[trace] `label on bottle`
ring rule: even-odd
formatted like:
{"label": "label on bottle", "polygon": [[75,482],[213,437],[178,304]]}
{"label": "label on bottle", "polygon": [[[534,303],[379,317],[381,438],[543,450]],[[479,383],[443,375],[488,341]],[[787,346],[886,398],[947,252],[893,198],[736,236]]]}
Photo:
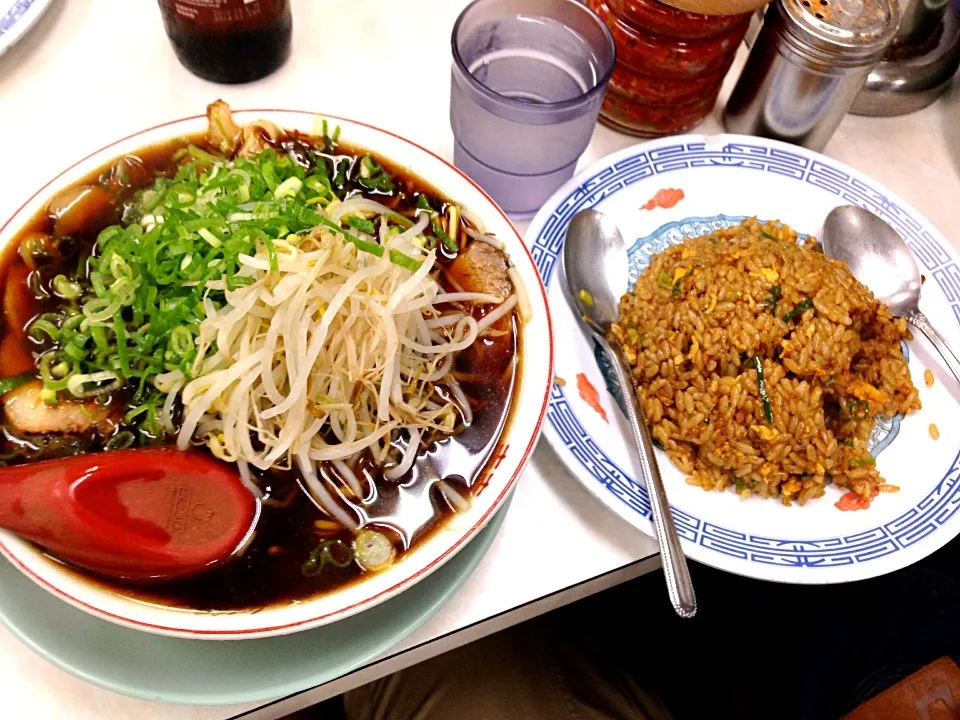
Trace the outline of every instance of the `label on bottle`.
{"label": "label on bottle", "polygon": [[228,29],[259,25],[277,18],[281,13],[289,0],[162,0],[162,4],[181,21],[210,29]]}

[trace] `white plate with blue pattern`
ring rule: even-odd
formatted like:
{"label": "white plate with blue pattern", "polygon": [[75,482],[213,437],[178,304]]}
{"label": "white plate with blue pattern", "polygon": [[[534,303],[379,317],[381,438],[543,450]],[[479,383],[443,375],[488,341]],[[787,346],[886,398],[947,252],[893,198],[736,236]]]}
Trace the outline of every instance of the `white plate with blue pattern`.
{"label": "white plate with blue pattern", "polygon": [[[620,151],[592,165],[558,190],[535,217],[525,237],[548,289],[557,345],[556,374],[566,382],[553,387],[544,435],[564,462],[585,487],[614,512],[644,532],[653,535],[647,489],[637,480],[629,431],[604,372],[602,355],[584,334],[560,287],[558,261],[569,220],[580,210],[593,207],[614,217],[631,248],[625,259],[633,280],[654,253],[691,235],[701,235],[749,216],[782,221],[802,233],[819,236],[825,216],[835,205],[852,204],[866,207],[892,224],[908,242],[926,278],[920,306],[947,339],[960,348],[960,262],[949,242],[913,208],[871,179],[828,157],[786,144],[751,137],[727,135],[708,137],[693,135],[655,140]],[[843,512],[834,507],[843,491],[829,486],[824,497],[789,507],[756,497],[744,499],[732,492],[706,492],[690,485],[661,450],[656,452],[686,555],[714,567],[761,579],[808,584],[845,582],[877,576],[909,565],[939,548],[960,533],[960,436],[954,429],[960,416],[960,389],[925,339],[916,338],[903,346],[924,407],[916,414],[879,423],[871,442],[880,473],[901,491],[879,495],[868,510]],[[577,377],[581,372],[598,391],[607,421],[578,394]],[[681,189],[685,197],[670,208],[640,209],[662,189]],[[924,384],[924,371],[930,368],[937,379],[931,389]],[[931,438],[931,424],[941,431],[938,441]]]}
{"label": "white plate with blue pattern", "polygon": [[53,0],[0,0],[0,55],[21,39],[34,25],[51,4]]}

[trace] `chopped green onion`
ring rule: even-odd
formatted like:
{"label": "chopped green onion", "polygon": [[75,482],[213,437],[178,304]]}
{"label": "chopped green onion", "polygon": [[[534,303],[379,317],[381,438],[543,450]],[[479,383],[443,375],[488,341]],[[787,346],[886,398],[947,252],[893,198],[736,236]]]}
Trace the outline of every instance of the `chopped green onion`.
{"label": "chopped green onion", "polygon": [[789,323],[794,318],[809,309],[813,306],[813,301],[808,298],[797,305],[782,317],[782,321],[785,323]]}
{"label": "chopped green onion", "polygon": [[347,223],[353,228],[371,235],[376,234],[376,229],[374,223],[370,220],[365,219],[355,216],[349,216],[347,219]]}
{"label": "chopped green onion", "polygon": [[63,347],[63,352],[72,360],[76,362],[83,360],[87,357],[87,351],[81,344],[72,343]]}
{"label": "chopped green onion", "polygon": [[39,272],[33,271],[27,275],[27,283],[30,290],[33,295],[38,298],[50,296],[41,283],[41,276]]}
{"label": "chopped green onion", "polygon": [[673,285],[673,282],[670,276],[665,272],[661,271],[657,278],[657,284],[662,288],[667,289],[671,289]]}
{"label": "chopped green onion", "polygon": [[109,347],[107,341],[106,334],[102,325],[93,325],[88,329],[98,350],[103,352],[107,351]]}
{"label": "chopped green onion", "polygon": [[349,240],[361,251],[374,255],[378,257],[382,257],[384,253],[384,248],[377,243],[364,240],[361,239],[346,233],[343,235]]}
{"label": "chopped green onion", "polygon": [[391,248],[389,258],[392,263],[411,271],[415,272],[422,266],[422,262],[408,256]]}
{"label": "chopped green onion", "polygon": [[342,162],[336,162],[336,171],[333,179],[332,184],[338,188],[342,188],[346,181],[346,175],[349,164],[349,160],[345,160]]}
{"label": "chopped green onion", "polygon": [[76,398],[87,398],[111,392],[119,388],[122,380],[114,373],[107,370],[90,374],[72,374],[67,381],[67,390]]}
{"label": "chopped green onion", "polygon": [[381,173],[369,179],[361,179],[360,183],[368,188],[386,194],[393,192],[393,183],[389,176],[384,172]]}
{"label": "chopped green onion", "polygon": [[119,432],[114,435],[106,442],[104,446],[106,450],[115,450],[130,448],[135,442],[135,437],[132,432],[124,430]]}
{"label": "chopped green onion", "polygon": [[38,364],[38,368],[40,372],[40,376],[44,383],[45,388],[57,392],[67,388],[67,381],[62,373],[59,377],[54,376],[52,369],[54,364],[57,360],[57,353],[52,351],[46,353],[40,357]]}
{"label": "chopped green onion", "polygon": [[369,155],[362,158],[360,164],[360,177],[366,179],[370,178],[378,172],[380,168]]}
{"label": "chopped green onion", "polygon": [[853,419],[864,419],[870,415],[870,407],[869,402],[856,399],[848,401],[846,406],[846,410],[849,417]]}
{"label": "chopped green onion", "polygon": [[279,265],[276,251],[276,247],[272,238],[264,234],[261,238],[264,245],[267,250],[270,268],[271,272],[279,272]]}
{"label": "chopped green onion", "polygon": [[753,359],[754,367],[756,371],[759,394],[762,402],[764,414],[767,424],[773,424],[773,413],[764,377],[762,361],[759,355],[755,355]]}
{"label": "chopped green onion", "polygon": [[340,568],[344,568],[350,565],[354,560],[354,550],[342,540],[335,539],[322,542],[312,551],[301,567],[301,574],[306,577],[314,577],[320,574],[327,564]]}
{"label": "chopped green onion", "polygon": [[142,208],[143,212],[148,213],[152,212],[164,199],[166,194],[166,189],[158,191],[152,190],[145,191],[145,192],[142,198]]}
{"label": "chopped green onion", "polygon": [[223,244],[209,229],[201,227],[197,232],[205,241],[215,248],[218,248]]}
{"label": "chopped green onion", "polygon": [[261,166],[262,178],[271,192],[275,192],[281,181],[277,179],[274,164],[264,159],[266,152],[261,157]]}
{"label": "chopped green onion", "polygon": [[274,199],[281,199],[285,197],[294,197],[299,193],[303,186],[303,181],[296,176],[292,176],[279,184],[274,192]]}
{"label": "chopped green onion", "polygon": [[761,235],[765,238],[774,241],[778,241],[778,239],[774,236],[764,231],[761,231]]}
{"label": "chopped green onion", "polygon": [[71,367],[70,363],[64,361],[63,360],[50,368],[51,375],[57,379],[63,379],[70,373]]}
{"label": "chopped green onion", "polygon": [[[382,258],[385,249],[379,244],[363,240],[351,234],[332,221],[315,213],[310,213],[316,217],[317,223],[325,225],[336,231],[356,246],[360,250],[374,255]],[[396,250],[391,250],[389,257],[392,263],[415,272],[423,263]]]}
{"label": "chopped green onion", "polygon": [[35,340],[41,340],[40,333],[47,335],[48,338],[55,341],[59,338],[60,330],[44,316],[40,316],[31,322],[28,329],[28,335]]}
{"label": "chopped green onion", "polygon": [[389,538],[384,534],[375,530],[365,529],[358,534],[354,541],[354,550],[357,561],[365,570],[375,572],[383,570],[392,563],[396,555],[396,550]]}
{"label": "chopped green onion", "polygon": [[772,313],[775,313],[777,303],[778,303],[782,296],[782,288],[778,285],[771,286],[770,296],[765,303],[766,306],[770,308]]}
{"label": "chopped green onion", "polygon": [[587,290],[581,289],[578,294],[580,301],[589,307],[593,307],[594,303],[592,296]]}
{"label": "chopped green onion", "polygon": [[438,220],[434,219],[432,223],[432,228],[434,233],[448,249],[455,252],[459,250],[459,247],[456,241],[449,237],[444,231]]}
{"label": "chopped green onion", "polygon": [[209,153],[192,144],[187,146],[186,150],[189,155],[196,159],[201,160],[214,165],[225,162],[226,158]]}
{"label": "chopped green onion", "polygon": [[867,455],[861,458],[857,458],[850,460],[849,464],[851,468],[855,468],[863,466],[874,466],[876,463],[876,459],[872,456]]}
{"label": "chopped green onion", "polygon": [[64,274],[59,274],[54,277],[52,284],[55,291],[60,297],[69,300],[73,300],[79,298],[82,293],[82,288],[78,282],[69,280]]}
{"label": "chopped green onion", "polygon": [[413,227],[414,223],[408,218],[398,213],[392,213],[385,214],[386,217],[396,222],[406,228]]}

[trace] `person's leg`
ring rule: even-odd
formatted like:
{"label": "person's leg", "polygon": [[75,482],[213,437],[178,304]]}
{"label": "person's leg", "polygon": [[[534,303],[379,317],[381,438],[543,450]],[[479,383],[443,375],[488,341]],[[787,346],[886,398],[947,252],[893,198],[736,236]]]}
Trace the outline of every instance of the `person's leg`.
{"label": "person's leg", "polygon": [[417,665],[345,694],[344,703],[349,720],[522,720],[667,720],[671,717],[667,710],[632,678],[589,642],[560,635],[551,624],[528,624],[511,629]]}

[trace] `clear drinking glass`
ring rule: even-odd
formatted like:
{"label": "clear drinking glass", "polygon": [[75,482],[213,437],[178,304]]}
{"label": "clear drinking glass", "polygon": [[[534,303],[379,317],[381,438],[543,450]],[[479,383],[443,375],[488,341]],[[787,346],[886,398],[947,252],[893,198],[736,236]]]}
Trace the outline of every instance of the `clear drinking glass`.
{"label": "clear drinking glass", "polygon": [[614,39],[598,15],[575,0],[476,0],[461,13],[454,27],[452,38],[451,126],[455,137],[454,162],[457,167],[481,185],[507,213],[516,216],[534,214],[555,189],[572,176],[577,161],[590,140],[615,59]]}

